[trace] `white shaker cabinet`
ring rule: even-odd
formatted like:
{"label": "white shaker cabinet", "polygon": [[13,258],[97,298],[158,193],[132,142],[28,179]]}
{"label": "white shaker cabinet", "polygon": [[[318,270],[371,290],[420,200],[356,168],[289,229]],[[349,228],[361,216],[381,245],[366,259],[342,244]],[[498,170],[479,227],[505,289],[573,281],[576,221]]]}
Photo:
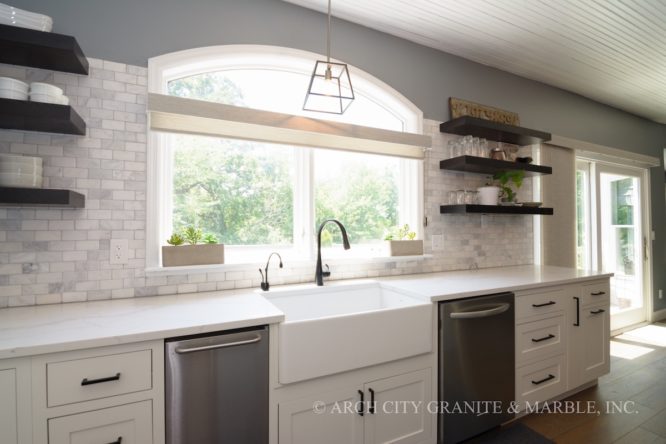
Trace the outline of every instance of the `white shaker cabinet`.
{"label": "white shaker cabinet", "polygon": [[600,377],[610,371],[610,306],[608,302],[601,303],[579,307],[577,321],[570,327],[569,344],[569,388],[572,389]]}
{"label": "white shaker cabinet", "polygon": [[28,444],[32,441],[31,432],[30,387],[30,377],[29,360],[23,359],[0,360],[0,444]]}

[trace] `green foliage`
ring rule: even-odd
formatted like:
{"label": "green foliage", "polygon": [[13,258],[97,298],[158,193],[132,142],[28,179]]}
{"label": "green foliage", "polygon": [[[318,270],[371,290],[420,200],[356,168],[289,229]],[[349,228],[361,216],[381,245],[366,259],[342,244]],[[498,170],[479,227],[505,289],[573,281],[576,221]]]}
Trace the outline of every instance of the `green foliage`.
{"label": "green foliage", "polygon": [[384,238],[386,240],[414,240],[417,234],[413,231],[410,231],[410,228],[408,224],[404,224],[403,226],[396,226],[391,228],[386,234]]}
{"label": "green foliage", "polygon": [[203,238],[203,243],[208,244],[218,244],[219,240],[218,242],[218,237],[211,233],[207,233]]}
{"label": "green foliage", "polygon": [[169,239],[167,241],[168,244],[174,246],[179,246],[183,244],[185,240],[182,236],[176,233],[173,233]]}
{"label": "green foliage", "polygon": [[[525,172],[521,170],[517,171],[507,171],[500,173],[496,173],[493,177],[497,182],[501,190],[501,196],[510,202],[514,202],[516,199],[516,195],[518,190],[522,185],[525,176]],[[515,190],[511,187],[515,185]]]}
{"label": "green foliage", "polygon": [[187,98],[210,101],[239,106],[244,105],[242,92],[238,86],[230,80],[224,76],[223,72],[213,72],[211,73],[205,73],[171,81],[168,84],[168,94],[180,97]]}
{"label": "green foliage", "polygon": [[183,232],[183,236],[187,242],[191,245],[195,245],[199,243],[203,236],[202,230],[189,225]]}

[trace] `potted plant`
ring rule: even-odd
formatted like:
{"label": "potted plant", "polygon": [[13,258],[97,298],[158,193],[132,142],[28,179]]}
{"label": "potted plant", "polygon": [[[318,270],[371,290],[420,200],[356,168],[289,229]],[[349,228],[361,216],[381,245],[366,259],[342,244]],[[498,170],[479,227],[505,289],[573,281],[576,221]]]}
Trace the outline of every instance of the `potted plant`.
{"label": "potted plant", "polygon": [[204,235],[201,229],[190,226],[183,230],[182,233],[174,233],[167,241],[169,246],[162,246],[162,263],[164,267],[199,265],[220,264],[224,264],[224,244],[219,244],[215,235],[211,234]]}
{"label": "potted plant", "polygon": [[415,240],[416,234],[414,231],[410,231],[410,225],[406,224],[402,226],[397,226],[393,228],[386,234],[385,239],[388,243],[390,256],[400,256],[423,255],[423,240]]}
{"label": "potted plant", "polygon": [[[505,171],[500,173],[496,173],[493,177],[500,189],[500,202],[508,204],[513,204],[517,202],[517,193],[523,182],[525,175],[525,171]],[[513,186],[515,186],[515,191],[513,187]]]}

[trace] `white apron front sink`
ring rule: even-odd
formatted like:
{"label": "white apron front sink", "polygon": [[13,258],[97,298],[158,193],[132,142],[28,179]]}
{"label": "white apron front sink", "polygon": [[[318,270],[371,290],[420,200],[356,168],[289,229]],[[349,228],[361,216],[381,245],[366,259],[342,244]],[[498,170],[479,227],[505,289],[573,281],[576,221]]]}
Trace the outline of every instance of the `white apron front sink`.
{"label": "white apron front sink", "polygon": [[285,384],[369,366],[430,352],[432,348],[432,303],[382,286],[379,282],[272,291],[264,296],[285,314],[285,321],[278,326],[279,381]]}

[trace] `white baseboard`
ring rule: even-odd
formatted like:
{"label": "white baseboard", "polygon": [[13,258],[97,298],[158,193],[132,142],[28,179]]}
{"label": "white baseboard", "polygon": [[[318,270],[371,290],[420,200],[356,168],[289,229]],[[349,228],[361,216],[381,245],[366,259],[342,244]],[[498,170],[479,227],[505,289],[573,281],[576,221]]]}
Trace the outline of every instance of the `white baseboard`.
{"label": "white baseboard", "polygon": [[662,310],[655,311],[651,313],[650,318],[650,322],[656,322],[664,320],[666,320],[666,309],[662,309]]}

